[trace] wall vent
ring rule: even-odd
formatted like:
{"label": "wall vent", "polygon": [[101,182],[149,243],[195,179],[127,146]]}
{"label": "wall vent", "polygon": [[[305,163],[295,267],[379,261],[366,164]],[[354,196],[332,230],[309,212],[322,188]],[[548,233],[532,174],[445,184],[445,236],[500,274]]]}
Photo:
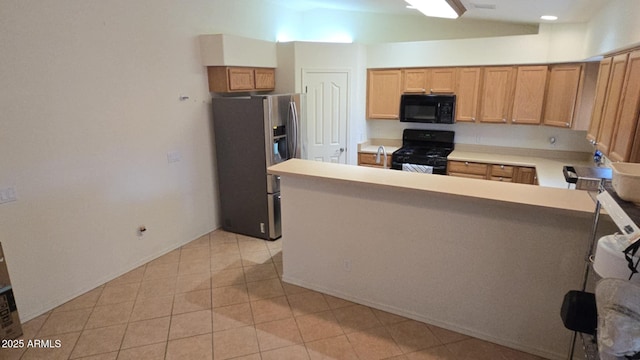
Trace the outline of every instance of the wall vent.
{"label": "wall vent", "polygon": [[475,3],[471,3],[472,8],[479,9],[490,10],[494,10],[496,9],[496,5],[494,4],[485,4]]}

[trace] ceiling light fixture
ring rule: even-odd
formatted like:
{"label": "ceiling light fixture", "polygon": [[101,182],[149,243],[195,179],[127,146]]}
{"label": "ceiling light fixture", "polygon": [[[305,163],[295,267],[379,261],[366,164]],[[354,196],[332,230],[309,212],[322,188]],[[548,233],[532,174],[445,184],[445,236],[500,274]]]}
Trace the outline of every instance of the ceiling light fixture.
{"label": "ceiling light fixture", "polygon": [[554,21],[558,19],[558,17],[557,16],[549,15],[544,15],[539,18],[543,20]]}
{"label": "ceiling light fixture", "polygon": [[431,17],[437,17],[455,19],[462,15],[467,10],[459,0],[404,0],[425,15]]}

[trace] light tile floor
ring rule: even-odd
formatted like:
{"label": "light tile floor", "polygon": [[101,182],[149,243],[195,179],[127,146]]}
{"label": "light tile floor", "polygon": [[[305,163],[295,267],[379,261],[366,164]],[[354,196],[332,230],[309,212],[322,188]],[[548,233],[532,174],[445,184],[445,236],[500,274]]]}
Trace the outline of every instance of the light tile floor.
{"label": "light tile floor", "polygon": [[343,359],[446,360],[450,359],[509,360],[536,360],[541,358],[443,329],[282,282],[281,241],[270,242],[217,230],[68,302],[24,324],[24,339],[60,340],[60,348],[0,349],[0,359],[137,359],[187,359],[288,360]]}

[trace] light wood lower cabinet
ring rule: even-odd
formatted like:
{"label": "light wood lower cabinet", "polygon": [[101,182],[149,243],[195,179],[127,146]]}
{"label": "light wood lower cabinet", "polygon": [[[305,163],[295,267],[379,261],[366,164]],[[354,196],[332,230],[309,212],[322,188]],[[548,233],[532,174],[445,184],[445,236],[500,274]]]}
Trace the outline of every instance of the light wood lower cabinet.
{"label": "light wood lower cabinet", "polygon": [[[380,163],[376,163],[376,154],[372,153],[362,152],[358,152],[358,165],[362,166],[377,167],[383,168],[384,164],[384,160],[381,154],[381,159]],[[391,168],[392,155],[388,153],[387,158],[387,168]]]}
{"label": "light wood lower cabinet", "polygon": [[479,178],[487,179],[487,172],[489,168],[487,164],[471,162],[453,161],[448,161],[448,175]]}
{"label": "light wood lower cabinet", "polygon": [[448,163],[448,175],[452,176],[490,180],[504,182],[511,182],[527,184],[538,184],[534,167],[526,167],[498,164],[492,164],[473,162],[449,160]]}
{"label": "light wood lower cabinet", "polygon": [[529,167],[518,167],[514,177],[514,182],[518,183],[527,184],[538,185],[536,173],[535,168]]}

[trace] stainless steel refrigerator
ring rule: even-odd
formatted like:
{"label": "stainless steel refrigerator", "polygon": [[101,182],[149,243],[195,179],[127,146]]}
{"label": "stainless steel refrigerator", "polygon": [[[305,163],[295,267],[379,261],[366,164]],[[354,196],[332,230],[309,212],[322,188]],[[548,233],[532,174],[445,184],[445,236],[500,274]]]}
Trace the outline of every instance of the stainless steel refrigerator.
{"label": "stainless steel refrigerator", "polygon": [[267,173],[268,167],[291,158],[300,157],[300,129],[301,95],[297,94],[213,98],[213,119],[222,224],[223,230],[269,240],[275,240],[281,236],[280,202],[279,177]]}

